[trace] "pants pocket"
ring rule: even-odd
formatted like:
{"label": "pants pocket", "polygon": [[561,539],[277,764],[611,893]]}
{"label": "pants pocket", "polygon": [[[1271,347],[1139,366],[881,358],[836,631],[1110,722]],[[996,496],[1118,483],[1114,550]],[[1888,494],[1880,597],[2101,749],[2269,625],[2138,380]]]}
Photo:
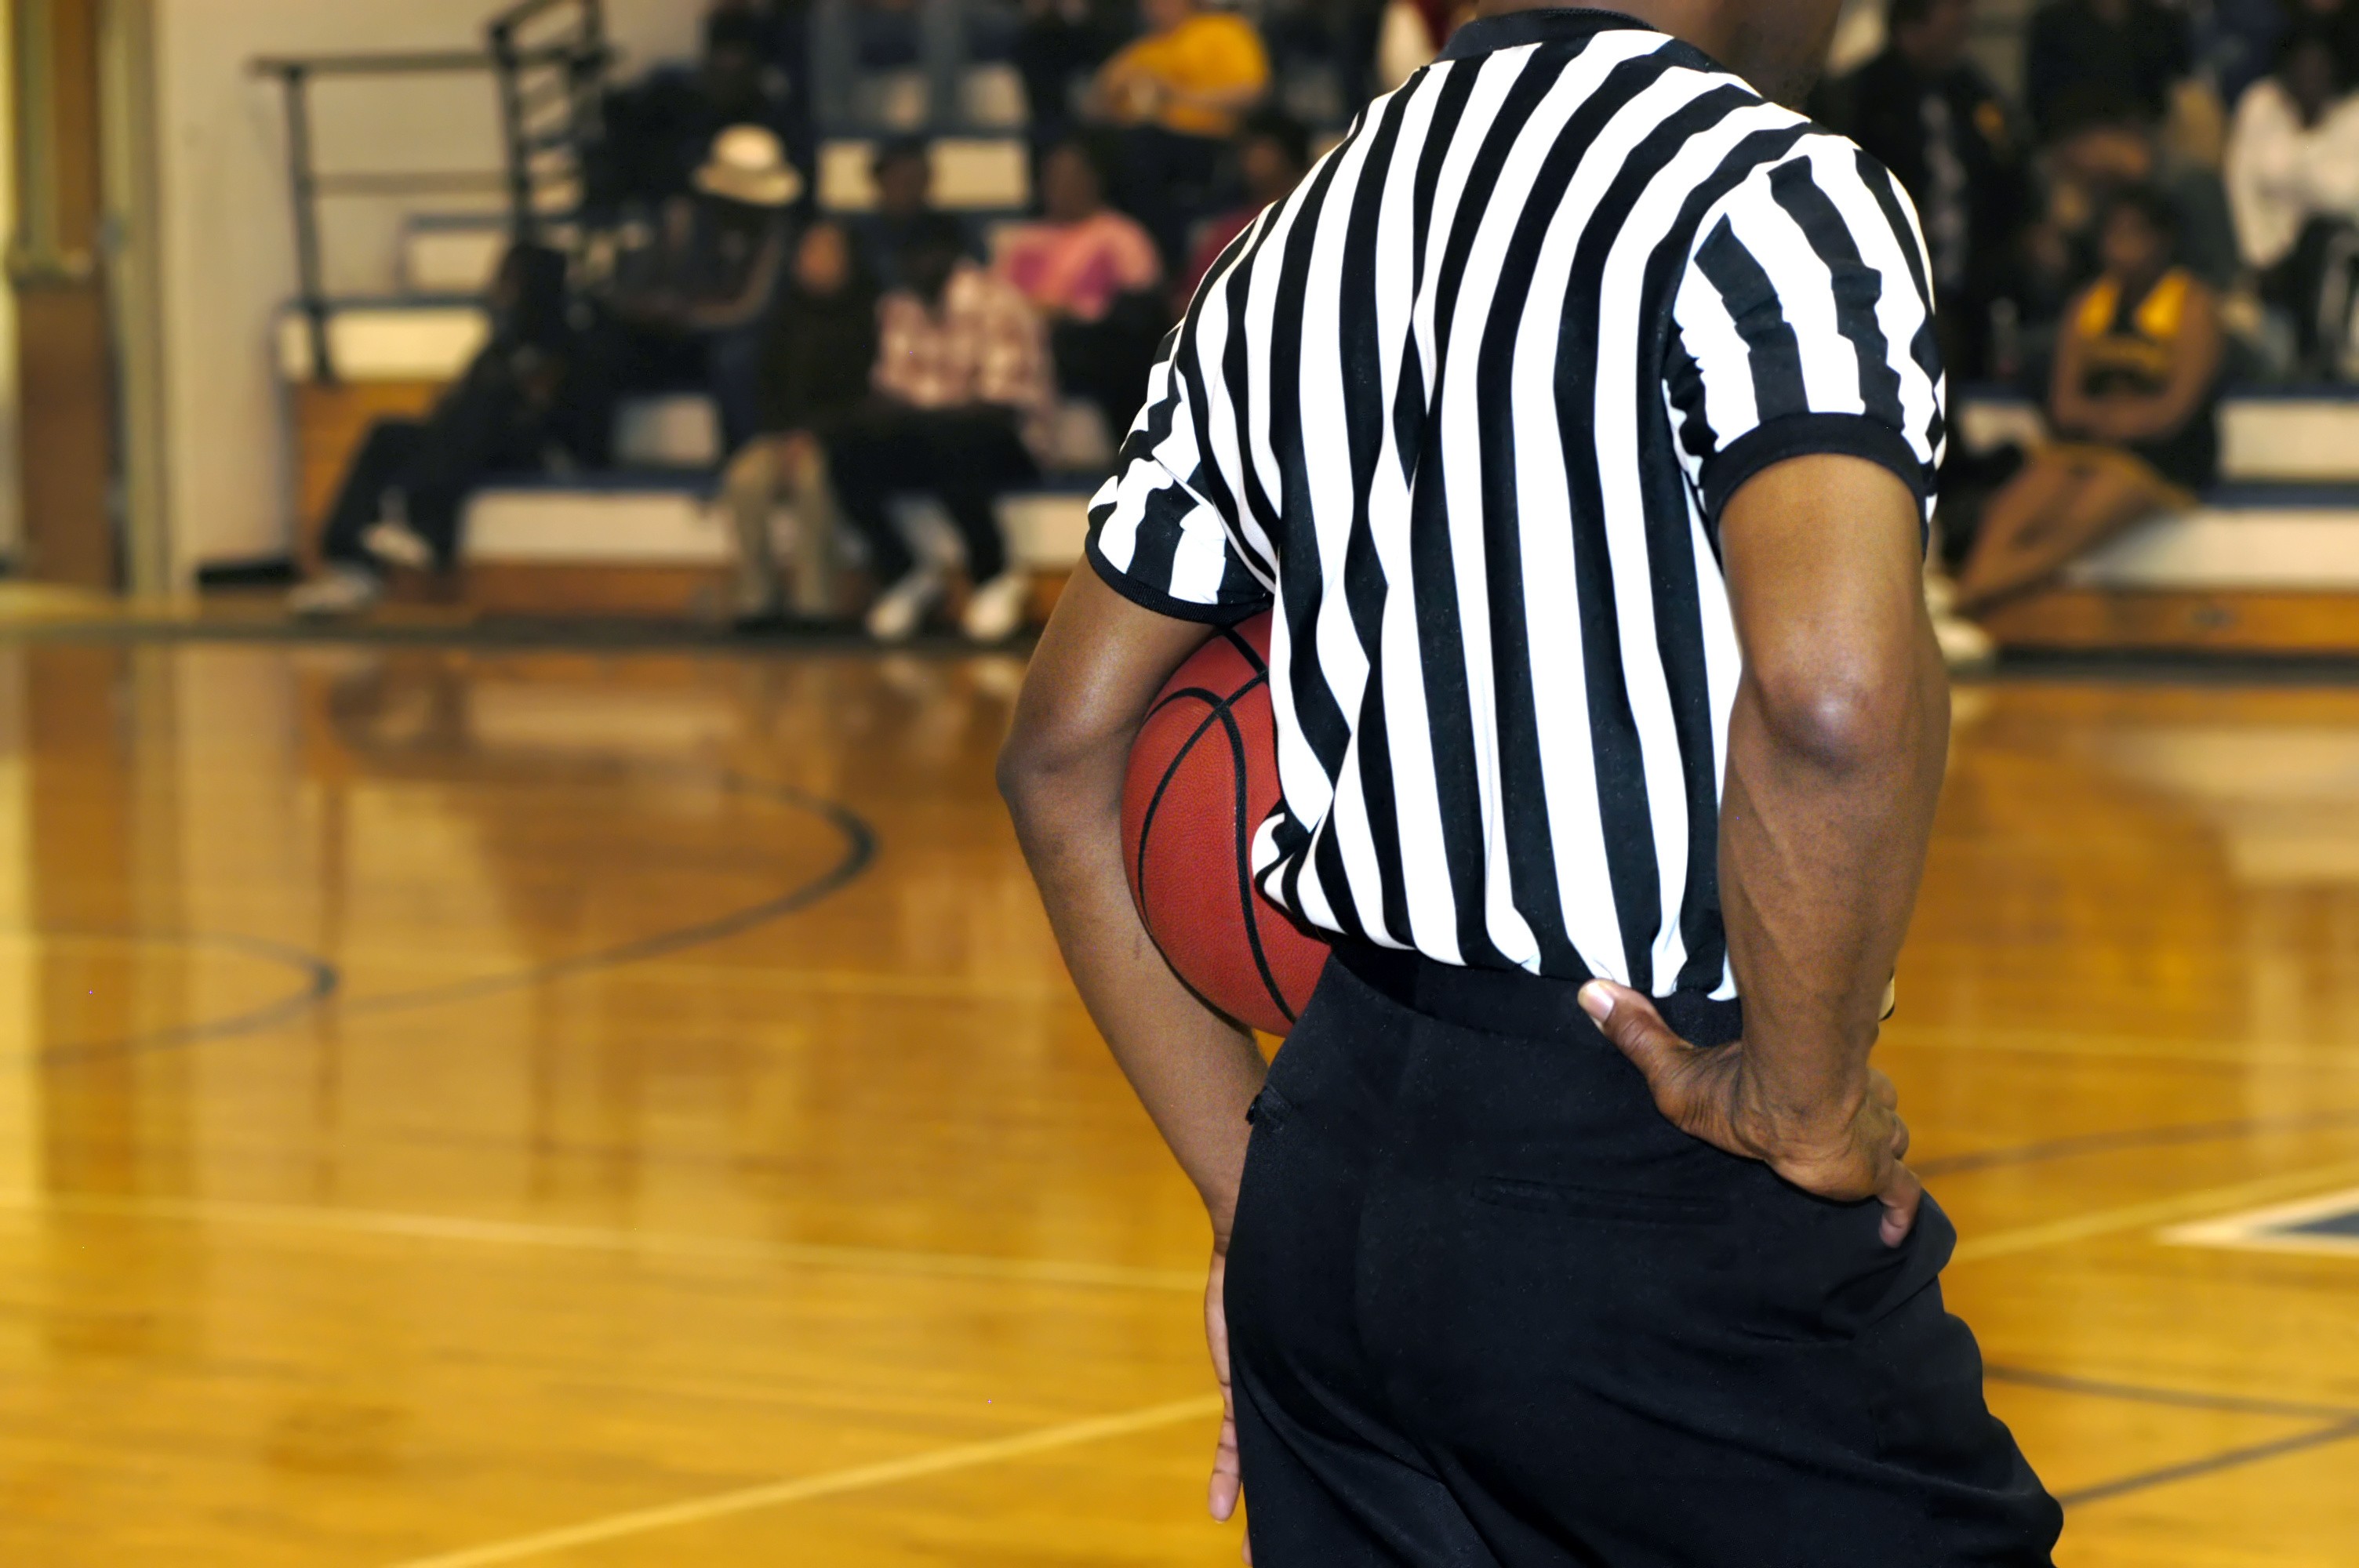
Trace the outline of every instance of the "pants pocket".
{"label": "pants pocket", "polygon": [[1706,1197],[1630,1189],[1619,1189],[1492,1175],[1475,1180],[1473,1194],[1477,1202],[1499,1207],[1582,1219],[1640,1224],[1707,1226],[1718,1223],[1726,1214],[1725,1205]]}

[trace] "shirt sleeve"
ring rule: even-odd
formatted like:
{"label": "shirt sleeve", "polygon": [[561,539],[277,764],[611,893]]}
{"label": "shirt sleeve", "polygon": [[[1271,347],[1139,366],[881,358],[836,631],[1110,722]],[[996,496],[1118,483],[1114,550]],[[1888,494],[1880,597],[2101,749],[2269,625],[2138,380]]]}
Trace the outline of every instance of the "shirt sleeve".
{"label": "shirt sleeve", "polygon": [[1232,519],[1207,499],[1207,491],[1225,492],[1205,472],[1196,418],[1178,362],[1185,341],[1185,329],[1176,333],[1150,380],[1148,402],[1123,447],[1115,474],[1092,501],[1087,553],[1093,567],[1110,588],[1145,609],[1170,618],[1215,625],[1233,625],[1271,607],[1275,575],[1268,561],[1242,543]]}
{"label": "shirt sleeve", "polygon": [[1842,454],[1878,462],[1907,482],[1930,517],[1946,437],[1943,378],[1935,338],[1927,254],[1908,197],[1880,166],[1838,136],[1808,137],[1793,157],[1754,173],[1706,216],[1677,294],[1663,378],[1683,464],[1712,523],[1746,481],[1774,464],[1809,454]]}

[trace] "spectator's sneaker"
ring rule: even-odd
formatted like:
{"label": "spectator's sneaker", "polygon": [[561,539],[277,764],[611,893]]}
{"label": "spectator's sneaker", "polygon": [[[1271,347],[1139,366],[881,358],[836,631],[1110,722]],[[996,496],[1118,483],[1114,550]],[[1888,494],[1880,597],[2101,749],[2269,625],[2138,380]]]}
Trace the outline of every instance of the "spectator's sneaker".
{"label": "spectator's sneaker", "polygon": [[323,575],[292,589],[286,605],[290,614],[306,619],[342,618],[362,613],[374,606],[383,597],[384,584],[376,573],[347,563],[330,566]]}
{"label": "spectator's sneaker", "polygon": [[382,521],[370,526],[362,535],[362,546],[373,558],[388,565],[421,571],[431,569],[435,563],[432,548],[426,540],[404,523]]}
{"label": "spectator's sneaker", "polygon": [[869,635],[876,642],[891,644],[906,643],[916,633],[928,613],[943,597],[944,583],[940,572],[922,567],[887,588],[874,602],[864,622]]}
{"label": "spectator's sneaker", "polygon": [[967,603],[962,619],[962,631],[970,640],[979,643],[996,643],[1009,638],[1023,623],[1030,600],[1031,581],[1027,575],[1012,569],[977,587]]}

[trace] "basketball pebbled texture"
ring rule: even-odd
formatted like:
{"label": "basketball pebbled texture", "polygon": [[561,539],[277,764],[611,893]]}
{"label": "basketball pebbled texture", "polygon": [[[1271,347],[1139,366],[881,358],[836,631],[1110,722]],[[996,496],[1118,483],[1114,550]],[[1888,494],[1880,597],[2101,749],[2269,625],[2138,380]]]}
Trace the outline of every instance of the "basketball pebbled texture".
{"label": "basketball pebbled texture", "polygon": [[1123,802],[1125,871],[1147,929],[1180,977],[1217,1010],[1266,1033],[1284,1036],[1308,1001],[1328,957],[1328,946],[1306,934],[1260,894],[1250,875],[1251,840],[1279,801],[1276,743],[1266,663],[1270,626],[1266,614],[1219,633],[1180,667],[1152,706],[1133,749]]}

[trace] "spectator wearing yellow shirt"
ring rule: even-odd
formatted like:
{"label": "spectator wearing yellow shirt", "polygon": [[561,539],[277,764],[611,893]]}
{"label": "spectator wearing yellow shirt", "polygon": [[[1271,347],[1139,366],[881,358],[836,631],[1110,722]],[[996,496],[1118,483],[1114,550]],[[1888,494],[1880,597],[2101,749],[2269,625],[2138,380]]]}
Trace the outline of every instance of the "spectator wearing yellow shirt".
{"label": "spectator wearing yellow shirt", "polygon": [[1213,207],[1214,185],[1226,147],[1245,114],[1261,103],[1268,89],[1271,72],[1266,50],[1252,24],[1234,13],[1208,10],[1197,0],[1144,0],[1141,12],[1150,30],[1102,67],[1091,95],[1094,116],[1121,131],[1121,153],[1114,192],[1116,204],[1138,218],[1155,236],[1169,265],[1186,254],[1189,227]]}

